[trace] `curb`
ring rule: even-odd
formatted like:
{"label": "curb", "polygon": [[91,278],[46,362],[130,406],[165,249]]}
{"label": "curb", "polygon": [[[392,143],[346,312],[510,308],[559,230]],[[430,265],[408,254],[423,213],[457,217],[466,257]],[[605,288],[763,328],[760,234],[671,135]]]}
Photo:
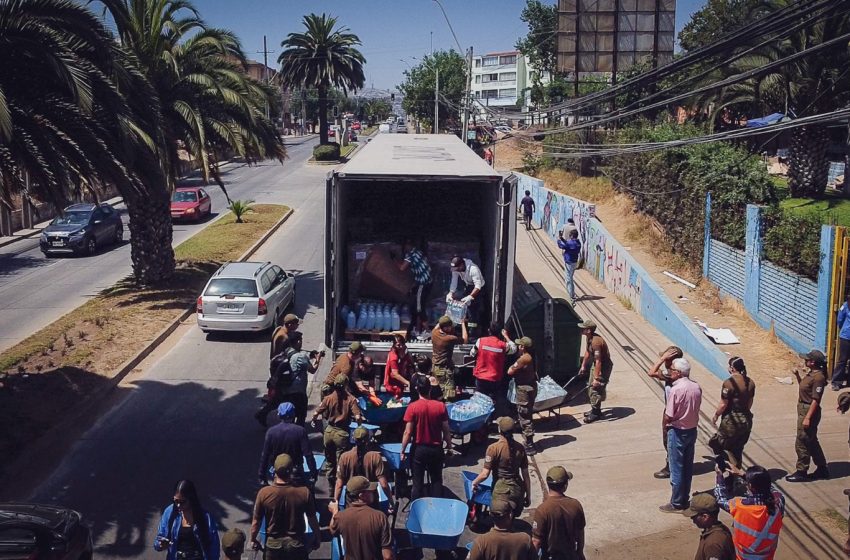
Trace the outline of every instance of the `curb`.
{"label": "curb", "polygon": [[[133,370],[159,346],[185,321],[196,312],[192,304],[166,326],[143,348],[135,355],[123,363],[100,389],[86,397],[75,406],[76,410],[66,417],[61,425],[56,425],[36,440],[27,452],[16,459],[14,463],[0,473],[5,480],[8,476],[15,480],[24,469],[32,469],[32,457],[41,455],[48,449],[56,449],[67,436],[69,426],[82,420],[130,374]],[[290,218],[294,211],[291,207],[258,241],[239,257],[238,262],[247,260]],[[7,492],[3,491],[4,498]]]}

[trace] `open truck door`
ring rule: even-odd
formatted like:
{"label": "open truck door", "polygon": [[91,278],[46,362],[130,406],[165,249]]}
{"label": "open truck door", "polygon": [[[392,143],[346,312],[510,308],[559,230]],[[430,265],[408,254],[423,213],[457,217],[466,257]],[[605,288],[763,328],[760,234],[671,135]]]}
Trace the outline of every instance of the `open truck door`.
{"label": "open truck door", "polygon": [[491,304],[494,319],[506,324],[511,315],[514,283],[515,252],[516,246],[516,199],[517,177],[512,174],[502,180],[499,191],[499,202],[496,208],[498,229],[498,234],[495,240],[495,250],[494,254],[500,257],[496,260],[495,281],[491,295],[492,299]]}
{"label": "open truck door", "polygon": [[325,345],[333,352],[337,326],[335,299],[340,292],[337,288],[339,274],[335,274],[337,261],[339,231],[338,222],[338,213],[339,209],[338,190],[335,180],[334,172],[329,172],[326,179],[326,207],[325,264],[324,283]]}

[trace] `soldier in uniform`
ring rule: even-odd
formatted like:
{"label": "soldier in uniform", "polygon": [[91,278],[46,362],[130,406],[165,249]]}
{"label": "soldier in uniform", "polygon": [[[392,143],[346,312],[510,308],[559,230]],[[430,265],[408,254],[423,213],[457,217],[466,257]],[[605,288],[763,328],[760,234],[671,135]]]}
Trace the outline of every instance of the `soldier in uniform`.
{"label": "soldier in uniform", "polygon": [[[799,386],[799,398],[797,408],[798,421],[795,448],[798,459],[795,472],[786,476],[785,479],[790,482],[799,482],[829,478],[829,473],[825,456],[818,440],[817,433],[818,427],[821,417],[821,401],[824,389],[827,383],[825,372],[826,364],[826,359],[823,353],[817,350],[811,350],[805,357],[806,373],[802,378],[797,368],[792,371],[798,382]],[[811,475],[807,474],[811,461],[815,463],[816,469]]]}
{"label": "soldier in uniform", "polygon": [[719,507],[715,496],[709,493],[699,493],[694,495],[690,502],[690,506],[681,513],[692,519],[693,524],[702,530],[699,543],[694,560],[736,560],[736,553],[730,530],[723,523],[718,520]]}
{"label": "soldier in uniform", "polygon": [[607,343],[600,335],[596,334],[597,325],[591,320],[586,320],[578,325],[587,341],[587,348],[578,375],[587,375],[592,369],[592,374],[588,384],[588,396],[592,409],[584,415],[584,423],[590,423],[602,418],[601,407],[606,398],[606,388],[609,381],[613,365]]}
{"label": "soldier in uniform", "polygon": [[537,453],[533,442],[534,434],[532,418],[534,403],[536,398],[538,381],[534,358],[531,352],[534,343],[531,338],[525,336],[515,341],[519,351],[519,357],[509,369],[507,374],[514,379],[516,388],[516,401],[517,411],[525,442],[525,451],[527,455],[533,455]]}
{"label": "soldier in uniform", "polygon": [[319,406],[314,411],[311,420],[311,426],[316,427],[316,421],[318,417],[324,414],[328,420],[328,424],[324,431],[323,442],[329,482],[332,487],[336,476],[339,457],[348,447],[349,439],[349,425],[352,420],[361,423],[363,419],[357,401],[347,390],[349,379],[345,374],[339,374],[334,380],[334,391],[323,399]]}
{"label": "soldier in uniform", "polygon": [[449,316],[441,316],[431,334],[432,348],[432,375],[437,378],[445,400],[449,401],[454,400],[456,392],[455,388],[453,354],[455,345],[462,343],[466,344],[469,340],[466,321],[462,322],[462,337],[454,335],[454,324]]}
{"label": "soldier in uniform", "polygon": [[469,555],[469,560],[536,560],[537,556],[530,537],[526,533],[512,530],[513,517],[512,513],[512,505],[502,497],[494,495],[491,503],[490,512],[494,522],[493,528],[488,532],[476,538]]}
{"label": "soldier in uniform", "polygon": [[340,456],[336,484],[329,508],[332,512],[338,509],[338,504],[343,488],[353,476],[365,476],[369,482],[379,483],[391,505],[393,501],[393,495],[386,474],[386,469],[382,455],[378,452],[368,450],[369,432],[365,427],[359,427],[354,430],[353,437],[355,441],[355,447],[345,452]]}
{"label": "soldier in uniform", "polygon": [[333,392],[334,380],[340,375],[344,375],[349,380],[357,364],[362,359],[365,354],[365,347],[358,341],[354,341],[350,346],[346,353],[339,356],[331,368],[326,379],[321,387],[321,395],[325,397]]}
{"label": "soldier in uniform", "polygon": [[514,420],[509,417],[502,417],[497,422],[500,436],[497,442],[489,446],[486,451],[484,466],[476,479],[472,483],[473,493],[478,487],[492,472],[493,476],[493,498],[502,497],[511,503],[514,517],[519,517],[524,507],[528,507],[530,503],[530,479],[528,469],[528,461],[524,448],[513,439],[513,433],[516,426]]}
{"label": "soldier in uniform", "polygon": [[725,461],[728,461],[738,469],[742,469],[742,456],[744,447],[750,436],[753,421],[751,410],[755,392],[755,382],[748,377],[744,361],[739,357],[732,357],[729,361],[729,367],[730,377],[723,382],[721,390],[721,399],[714,415],[713,420],[714,425],[722,417],[717,433],[712,436],[709,441],[709,446],[718,458],[718,465],[723,470]]}
{"label": "soldier in uniform", "polygon": [[586,521],[582,505],[578,500],[564,494],[573,475],[561,466],[553,466],[546,472],[546,479],[548,493],[542,504],[535,510],[532,521],[532,540],[536,550],[541,551],[542,560],[584,560],[585,531]]}

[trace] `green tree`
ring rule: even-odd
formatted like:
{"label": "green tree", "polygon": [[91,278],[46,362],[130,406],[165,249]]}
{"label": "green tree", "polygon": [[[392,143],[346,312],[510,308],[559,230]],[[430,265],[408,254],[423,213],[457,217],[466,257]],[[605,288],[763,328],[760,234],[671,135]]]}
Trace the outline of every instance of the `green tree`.
{"label": "green tree", "polygon": [[436,70],[439,70],[439,128],[444,130],[449,122],[456,123],[460,121],[459,107],[465,93],[467,65],[465,59],[454,50],[435,52],[431,55],[425,56],[420,64],[404,72],[405,80],[398,88],[404,96],[402,107],[406,113],[433,125],[434,119],[434,110]]}
{"label": "green tree", "polygon": [[557,54],[557,5],[539,0],[526,0],[526,4],[521,13],[520,19],[528,25],[529,31],[526,37],[517,40],[515,48],[528,58],[531,67],[539,73],[548,72],[553,76],[556,70]]}
{"label": "green tree", "polygon": [[710,44],[724,36],[746,25],[751,19],[751,15],[762,0],[708,0],[705,6],[693,13],[690,20],[679,33],[679,41],[681,48],[685,51],[692,51]]}
{"label": "green tree", "polygon": [[389,117],[392,113],[393,107],[388,99],[374,99],[366,100],[362,107],[363,113],[369,120],[371,122],[382,121]]}
{"label": "green tree", "polygon": [[356,47],[361,45],[361,40],[346,27],[337,27],[337,19],[326,15],[308,14],[302,21],[306,29],[306,33],[290,33],[281,45],[284,49],[277,61],[281,64],[281,79],[288,88],[301,87],[316,88],[318,98],[320,144],[328,144],[328,125],[327,118],[328,96],[331,89],[335,87],[346,93],[363,87],[365,80],[363,69],[365,59]]}

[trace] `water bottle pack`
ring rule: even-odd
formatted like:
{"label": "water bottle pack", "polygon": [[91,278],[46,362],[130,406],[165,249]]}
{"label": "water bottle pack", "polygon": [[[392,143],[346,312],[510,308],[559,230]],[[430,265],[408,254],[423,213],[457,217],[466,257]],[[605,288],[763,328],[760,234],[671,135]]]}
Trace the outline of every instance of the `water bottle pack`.
{"label": "water bottle pack", "polygon": [[481,393],[475,393],[470,399],[458,402],[453,405],[450,412],[450,419],[457,421],[463,421],[491,414],[494,410],[494,403],[489,397]]}
{"label": "water bottle pack", "polygon": [[[538,402],[546,401],[550,399],[561,398],[565,397],[567,393],[566,390],[556,383],[549,375],[539,380],[537,393],[535,399]],[[507,395],[509,402],[516,404],[516,386],[513,379],[510,381]]]}
{"label": "water bottle pack", "polygon": [[381,331],[395,331],[400,330],[402,322],[409,323],[411,316],[409,306],[405,305],[401,306],[394,304],[382,302],[370,302],[364,301],[351,307],[343,306],[340,311],[341,318],[345,323],[347,329],[352,330]]}

